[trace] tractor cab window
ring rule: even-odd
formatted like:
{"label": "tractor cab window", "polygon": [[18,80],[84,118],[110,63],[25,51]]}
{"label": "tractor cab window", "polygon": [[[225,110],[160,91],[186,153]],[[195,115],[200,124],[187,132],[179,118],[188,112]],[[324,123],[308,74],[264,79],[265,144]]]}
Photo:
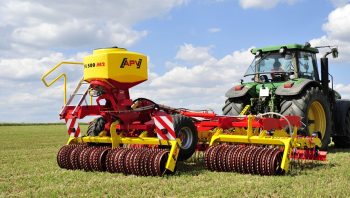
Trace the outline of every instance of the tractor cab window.
{"label": "tractor cab window", "polygon": [[315,59],[314,54],[307,52],[301,52],[300,51],[298,60],[299,64],[299,77],[303,78],[307,78],[310,79],[315,80],[314,69],[314,62],[313,60]]}
{"label": "tractor cab window", "polygon": [[266,82],[273,81],[275,82],[280,81],[284,81],[289,79],[289,75],[294,74],[294,62],[295,64],[294,58],[295,56],[293,52],[286,52],[285,54],[281,54],[277,52],[273,53],[269,52],[260,56],[256,56],[246,72],[245,76],[254,76],[254,81],[262,81]]}

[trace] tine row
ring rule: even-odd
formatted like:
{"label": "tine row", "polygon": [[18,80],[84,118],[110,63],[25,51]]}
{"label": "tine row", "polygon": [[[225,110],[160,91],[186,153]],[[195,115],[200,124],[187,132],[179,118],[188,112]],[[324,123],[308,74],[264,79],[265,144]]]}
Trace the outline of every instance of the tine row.
{"label": "tine row", "polygon": [[283,151],[278,148],[270,148],[259,146],[249,145],[235,145],[222,144],[213,146],[206,150],[205,155],[205,164],[208,169],[212,171],[235,172],[251,174],[268,175],[278,175],[283,174],[284,171],[281,168],[281,163],[283,155]]}

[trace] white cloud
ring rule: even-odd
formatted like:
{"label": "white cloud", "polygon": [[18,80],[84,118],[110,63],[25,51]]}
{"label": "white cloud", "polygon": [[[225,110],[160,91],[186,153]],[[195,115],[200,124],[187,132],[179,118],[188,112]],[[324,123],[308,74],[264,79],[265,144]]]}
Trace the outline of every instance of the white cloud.
{"label": "white cloud", "polygon": [[212,33],[216,33],[221,31],[221,29],[216,27],[212,27],[214,28],[210,28],[209,27],[208,32]]}
{"label": "white cloud", "polygon": [[264,9],[268,9],[272,8],[276,6],[280,3],[287,3],[288,5],[292,5],[298,1],[300,0],[240,0],[239,2],[242,8],[247,9],[251,8]]}
{"label": "white cloud", "polygon": [[[221,108],[225,100],[224,93],[236,83],[240,80],[253,57],[248,49],[236,51],[221,58],[216,58],[211,55],[209,50],[203,50],[204,49],[208,49],[211,47],[194,46],[191,44],[184,44],[179,50],[175,58],[180,59],[185,61],[182,65],[178,64],[174,64],[175,66],[163,75],[152,75],[148,82],[132,89],[131,92],[133,97],[147,97],[153,99],[157,102],[175,107],[182,107],[194,109],[212,109],[221,114]],[[192,55],[198,51],[200,52],[205,51],[206,58],[197,59],[195,64],[191,58],[186,58],[177,55],[182,54],[188,54]]]}
{"label": "white cloud", "polygon": [[[58,114],[63,104],[63,92],[62,81],[49,88],[44,87],[39,80],[36,82],[27,82],[13,81],[1,80],[0,84],[6,83],[6,89],[2,89],[2,94],[5,95],[1,97],[0,104],[1,111],[0,112],[0,122],[58,122]],[[68,86],[70,92],[76,84],[76,82],[70,82]]]}
{"label": "white cloud", "polygon": [[328,17],[328,22],[322,26],[325,31],[330,38],[334,38],[336,39],[350,41],[350,4],[347,5],[343,7],[340,7],[330,13]]}
{"label": "white cloud", "polygon": [[[46,1],[42,0],[32,1],[26,1],[14,0],[0,3],[0,11],[3,15],[0,19],[0,33],[4,39],[0,41],[0,52],[3,51],[2,56],[8,55],[13,57],[13,53],[5,53],[11,51],[22,55],[38,57],[38,50],[43,54],[48,52],[42,49],[61,48],[73,50],[85,47],[93,48],[98,47],[115,45],[124,47],[128,47],[147,35],[147,30],[136,30],[132,27],[138,22],[155,17],[164,16],[168,11],[174,7],[186,4],[188,0],[154,0],[144,3],[134,0],[104,1],[95,0],[91,1],[80,0],[74,1]],[[18,51],[18,49],[26,49],[30,49]]]}
{"label": "white cloud", "polygon": [[[55,65],[64,60],[67,61],[80,62],[83,56],[88,53],[79,53],[73,56],[69,57],[64,56],[62,53],[53,53],[39,59],[31,58],[4,58],[0,60],[0,69],[1,67],[0,78],[3,79],[14,80],[18,80],[30,82],[39,80],[39,77]],[[64,71],[74,71],[73,73],[78,70],[78,68],[82,69],[81,66],[61,66],[66,67]],[[59,73],[64,70],[58,70]]]}
{"label": "white cloud", "polygon": [[347,6],[337,8],[329,14],[327,22],[323,25],[323,29],[327,34],[319,38],[313,39],[310,41],[313,46],[328,45],[335,45],[339,47],[339,58],[335,61],[344,62],[350,62],[350,14],[349,16],[350,10],[350,4],[346,5]]}
{"label": "white cloud", "polygon": [[343,99],[346,99],[344,98],[349,99],[350,97],[350,84],[336,84],[335,86],[334,84],[334,89],[340,93]]}
{"label": "white cloud", "polygon": [[177,53],[175,58],[181,60],[193,63],[203,62],[203,61],[212,59],[211,55],[209,53],[211,47],[195,47],[191,44],[184,44],[184,45],[180,47],[180,49]]}

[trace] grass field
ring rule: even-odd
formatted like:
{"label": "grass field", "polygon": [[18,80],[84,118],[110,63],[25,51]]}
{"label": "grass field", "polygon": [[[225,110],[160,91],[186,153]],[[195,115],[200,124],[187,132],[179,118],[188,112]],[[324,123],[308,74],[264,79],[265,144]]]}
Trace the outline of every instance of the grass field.
{"label": "grass field", "polygon": [[233,173],[220,173],[207,171],[200,160],[196,163],[190,162],[180,163],[176,174],[172,176],[158,177],[147,177],[125,176],[121,174],[115,174],[96,172],[72,171],[60,169],[56,163],[56,154],[59,148],[66,142],[67,138],[64,125],[37,125],[33,126],[0,126],[0,197],[60,197],[64,196],[73,197],[81,196],[88,197],[217,197],[350,197],[350,150],[336,150],[331,148],[328,155],[328,162],[308,164],[298,168],[294,168],[290,173],[284,176],[256,176]]}

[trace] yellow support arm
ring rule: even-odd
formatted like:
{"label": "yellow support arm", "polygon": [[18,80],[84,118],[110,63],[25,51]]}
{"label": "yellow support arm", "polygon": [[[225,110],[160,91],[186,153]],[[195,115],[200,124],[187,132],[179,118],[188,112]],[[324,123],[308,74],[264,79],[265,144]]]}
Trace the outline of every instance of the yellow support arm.
{"label": "yellow support arm", "polygon": [[52,81],[48,82],[46,81],[46,77],[48,76],[54,71],[62,65],[67,64],[79,65],[83,65],[83,63],[79,62],[71,62],[63,61],[54,66],[53,68],[43,75],[41,79],[45,86],[48,87],[49,87],[57,81],[63,77],[64,83],[63,92],[64,90],[64,105],[66,105],[67,101],[66,93],[67,91],[66,85],[67,83],[67,77],[65,73],[62,73],[54,79]]}

